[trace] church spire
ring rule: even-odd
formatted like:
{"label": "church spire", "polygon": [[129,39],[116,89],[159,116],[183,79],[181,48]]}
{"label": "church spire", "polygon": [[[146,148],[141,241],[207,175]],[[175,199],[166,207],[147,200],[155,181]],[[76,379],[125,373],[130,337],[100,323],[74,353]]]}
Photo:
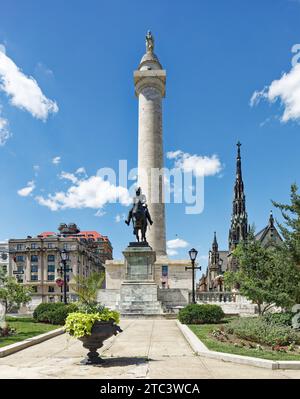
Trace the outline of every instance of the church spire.
{"label": "church spire", "polygon": [[214,237],[212,245],[212,250],[218,251],[218,244],[216,236],[216,232],[214,232]]}
{"label": "church spire", "polygon": [[219,265],[219,255],[218,244],[216,234],[216,232],[214,232],[214,237],[212,245],[212,248],[210,252],[210,268],[213,268],[218,269]]}
{"label": "church spire", "polygon": [[236,169],[236,175],[237,179],[238,179],[242,180],[242,176],[241,163],[241,154],[240,149],[241,145],[240,141],[238,141],[237,146],[237,152]]}
{"label": "church spire", "polygon": [[231,222],[231,226],[229,232],[229,253],[233,250],[240,241],[245,239],[247,235],[248,229],[248,225],[246,207],[246,203],[244,189],[244,185],[242,175],[241,150],[241,144],[239,141],[237,144],[236,171],[236,177],[234,187],[234,193],[232,213]]}
{"label": "church spire", "polygon": [[274,219],[273,214],[271,209],[269,219],[269,224],[270,228],[274,228]]}

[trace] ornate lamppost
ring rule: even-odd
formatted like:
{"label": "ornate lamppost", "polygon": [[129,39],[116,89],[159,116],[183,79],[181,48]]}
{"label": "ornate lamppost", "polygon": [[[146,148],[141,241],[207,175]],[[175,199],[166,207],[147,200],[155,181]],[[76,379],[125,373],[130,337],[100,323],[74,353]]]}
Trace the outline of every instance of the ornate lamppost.
{"label": "ornate lamppost", "polygon": [[185,267],[185,270],[187,270],[191,269],[192,271],[192,303],[194,304],[196,303],[195,294],[195,270],[201,270],[201,266],[199,267],[195,267],[195,262],[197,257],[198,251],[194,248],[192,248],[189,252],[190,259],[192,264],[192,267]]}
{"label": "ornate lamppost", "polygon": [[59,272],[62,277],[63,275],[63,290],[64,294],[63,299],[64,297],[64,303],[67,304],[67,272],[73,271],[72,270],[72,268],[68,268],[67,266],[67,262],[69,259],[69,252],[65,249],[61,250],[63,251],[59,250],[62,266],[56,270]]}

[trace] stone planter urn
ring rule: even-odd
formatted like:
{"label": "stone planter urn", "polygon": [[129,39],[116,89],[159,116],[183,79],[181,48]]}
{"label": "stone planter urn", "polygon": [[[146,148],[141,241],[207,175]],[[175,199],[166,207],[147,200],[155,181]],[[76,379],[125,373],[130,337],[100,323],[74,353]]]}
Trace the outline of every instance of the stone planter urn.
{"label": "stone planter urn", "polygon": [[103,363],[103,359],[101,359],[97,350],[103,346],[104,341],[112,336],[117,334],[123,330],[113,321],[96,321],[94,324],[90,335],[86,335],[80,338],[79,338],[83,343],[83,347],[89,350],[85,359],[79,363],[87,365],[99,364]]}

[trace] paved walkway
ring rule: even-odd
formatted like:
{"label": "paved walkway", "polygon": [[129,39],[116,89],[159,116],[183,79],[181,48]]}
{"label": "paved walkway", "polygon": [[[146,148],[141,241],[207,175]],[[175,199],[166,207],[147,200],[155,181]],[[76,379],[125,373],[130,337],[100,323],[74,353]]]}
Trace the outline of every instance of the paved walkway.
{"label": "paved walkway", "polygon": [[64,334],[4,358],[0,358],[0,378],[150,378],[259,378],[300,378],[300,371],[292,370],[271,370],[241,365],[195,356],[179,330],[174,320],[123,320],[121,324],[124,331],[116,337],[107,340],[101,352],[105,360],[104,366],[84,366],[79,364],[80,360],[85,356],[86,352],[81,342]]}

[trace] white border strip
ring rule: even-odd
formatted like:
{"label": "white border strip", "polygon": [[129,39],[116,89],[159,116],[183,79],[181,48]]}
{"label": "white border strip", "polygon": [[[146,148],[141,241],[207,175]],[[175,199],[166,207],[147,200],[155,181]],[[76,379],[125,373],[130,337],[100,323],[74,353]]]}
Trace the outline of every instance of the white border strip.
{"label": "white border strip", "polygon": [[41,334],[16,343],[9,345],[0,348],[0,358],[3,357],[10,355],[24,349],[29,347],[40,343],[49,339],[57,336],[64,333],[64,329],[62,326],[61,328],[50,331],[46,333]]}

